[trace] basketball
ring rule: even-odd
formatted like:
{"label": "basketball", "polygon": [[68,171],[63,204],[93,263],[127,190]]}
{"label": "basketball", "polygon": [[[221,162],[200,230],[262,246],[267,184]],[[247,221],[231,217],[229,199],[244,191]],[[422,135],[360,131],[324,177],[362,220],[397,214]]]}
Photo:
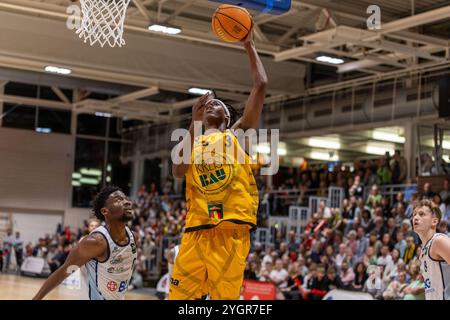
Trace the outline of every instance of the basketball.
{"label": "basketball", "polygon": [[246,37],[248,33],[251,29],[253,24],[251,15],[246,9],[241,7],[229,5],[220,5],[214,13],[212,17],[212,29],[218,38],[226,42],[235,42],[240,41]]}

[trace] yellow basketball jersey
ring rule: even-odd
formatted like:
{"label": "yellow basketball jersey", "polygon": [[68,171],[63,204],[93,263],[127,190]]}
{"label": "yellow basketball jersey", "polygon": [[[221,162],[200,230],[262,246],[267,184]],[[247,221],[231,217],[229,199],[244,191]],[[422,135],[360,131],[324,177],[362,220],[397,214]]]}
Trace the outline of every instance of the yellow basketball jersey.
{"label": "yellow basketball jersey", "polygon": [[259,201],[257,188],[251,167],[251,160],[239,144],[235,135],[229,131],[221,132],[217,131],[207,135],[201,135],[195,139],[191,156],[191,164],[186,173],[186,197],[187,203],[186,232],[215,227],[223,221],[246,225],[252,228],[256,227],[256,217]]}

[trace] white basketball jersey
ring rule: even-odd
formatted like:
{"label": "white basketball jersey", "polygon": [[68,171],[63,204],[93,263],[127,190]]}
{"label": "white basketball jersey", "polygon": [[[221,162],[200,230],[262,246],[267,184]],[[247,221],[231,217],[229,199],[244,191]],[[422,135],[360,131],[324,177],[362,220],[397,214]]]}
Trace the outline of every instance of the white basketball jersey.
{"label": "white basketball jersey", "polygon": [[99,233],[103,235],[108,245],[106,261],[102,262],[95,260],[90,260],[85,266],[85,271],[83,270],[81,289],[83,299],[96,300],[123,300],[133,273],[137,256],[137,251],[135,239],[131,231],[126,226],[126,232],[129,240],[127,244],[122,246],[114,242],[106,227],[101,226],[90,233]]}
{"label": "white basketball jersey", "polygon": [[450,300],[450,267],[445,260],[436,260],[430,257],[431,246],[434,240],[438,237],[444,236],[447,237],[447,235],[440,233],[436,233],[426,244],[422,246],[421,257],[420,256],[421,264],[421,269],[424,279],[426,300]]}

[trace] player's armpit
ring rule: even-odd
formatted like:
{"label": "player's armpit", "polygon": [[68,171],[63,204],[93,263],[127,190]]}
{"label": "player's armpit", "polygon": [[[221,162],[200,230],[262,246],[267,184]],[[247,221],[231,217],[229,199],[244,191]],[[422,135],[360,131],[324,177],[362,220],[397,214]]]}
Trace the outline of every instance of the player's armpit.
{"label": "player's armpit", "polygon": [[441,259],[445,260],[449,265],[450,263],[450,237],[444,236],[440,236],[433,240],[433,244],[430,252],[431,256],[436,257],[440,260]]}

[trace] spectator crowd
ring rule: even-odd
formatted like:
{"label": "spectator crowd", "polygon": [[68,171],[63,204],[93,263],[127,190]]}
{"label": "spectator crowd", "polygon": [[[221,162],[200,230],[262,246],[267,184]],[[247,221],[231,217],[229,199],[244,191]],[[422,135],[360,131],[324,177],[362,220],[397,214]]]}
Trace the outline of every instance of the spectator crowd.
{"label": "spectator crowd", "polygon": [[[327,196],[327,187],[334,186],[342,188],[345,196],[340,208],[330,208],[325,201],[320,202],[317,212],[312,213],[304,232],[297,234],[293,231],[272,228],[273,240],[269,243],[253,242],[247,261],[244,275],[245,279],[274,283],[277,289],[277,299],[310,300],[321,300],[330,290],[337,289],[368,293],[377,299],[424,299],[424,285],[419,263],[420,240],[412,230],[411,221],[414,200],[425,198],[432,199],[441,209],[443,218],[438,228],[438,232],[448,233],[448,223],[450,219],[450,195],[449,180],[445,180],[441,190],[434,194],[429,183],[425,185],[422,192],[418,193],[415,186],[405,187],[392,200],[380,192],[380,186],[388,184],[401,184],[410,183],[406,178],[406,162],[397,152],[392,159],[383,158],[378,161],[355,162],[352,170],[335,166],[333,170],[311,166],[310,170],[298,171],[291,168],[287,170],[276,188],[280,190],[297,188],[302,191],[292,204],[304,205],[308,194],[305,190],[314,190],[314,195]],[[184,223],[187,211],[184,196],[174,194],[171,181],[167,180],[160,188],[152,183],[149,188],[142,186],[134,202],[136,213],[131,228],[139,234],[141,240],[132,286],[140,288],[148,275],[156,269],[161,270],[160,275],[164,274],[165,252],[176,242]],[[8,270],[12,252],[14,252],[19,263],[28,256],[42,257],[47,261],[52,271],[56,270],[65,260],[72,247],[87,233],[90,221],[86,221],[83,227],[74,231],[67,227],[59,226],[55,234],[43,237],[34,245],[20,240],[20,233],[13,236],[10,232],[0,243],[0,271]],[[256,176],[261,195],[261,201],[273,202],[271,189],[266,186],[263,177]],[[259,220],[260,227],[267,222]],[[163,260],[155,259],[158,254]],[[281,214],[275,210],[272,215]]]}

